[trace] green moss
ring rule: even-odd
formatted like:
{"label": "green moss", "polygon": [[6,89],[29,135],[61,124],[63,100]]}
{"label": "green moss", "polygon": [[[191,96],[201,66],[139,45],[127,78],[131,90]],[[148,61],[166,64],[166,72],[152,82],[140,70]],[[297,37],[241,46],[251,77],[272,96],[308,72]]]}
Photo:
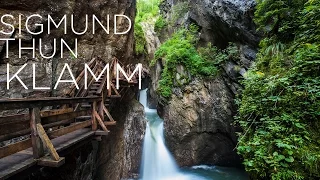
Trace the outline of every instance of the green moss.
{"label": "green moss", "polygon": [[145,38],[143,30],[140,24],[136,23],[134,29],[135,46],[135,50],[136,54],[140,55],[145,54],[146,54],[145,45],[146,47],[147,42]]}

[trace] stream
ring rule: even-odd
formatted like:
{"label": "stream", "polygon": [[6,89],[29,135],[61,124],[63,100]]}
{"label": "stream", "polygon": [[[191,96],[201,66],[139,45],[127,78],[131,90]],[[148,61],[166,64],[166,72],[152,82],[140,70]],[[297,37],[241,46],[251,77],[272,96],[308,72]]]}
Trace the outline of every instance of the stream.
{"label": "stream", "polygon": [[173,157],[165,145],[163,121],[158,115],[156,109],[149,109],[147,106],[147,89],[140,92],[140,97],[139,101],[145,108],[146,118],[148,121],[146,128],[146,132],[144,140],[143,149],[143,153],[141,165],[141,175],[140,180],[247,180],[248,178],[244,171],[236,168],[213,166],[201,165],[190,167],[183,168],[179,168],[175,161]]}

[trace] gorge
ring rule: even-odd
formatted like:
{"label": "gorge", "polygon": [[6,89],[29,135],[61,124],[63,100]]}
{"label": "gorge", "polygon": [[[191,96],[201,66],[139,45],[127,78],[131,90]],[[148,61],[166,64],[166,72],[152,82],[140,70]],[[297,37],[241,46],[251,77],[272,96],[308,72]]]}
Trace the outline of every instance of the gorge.
{"label": "gorge", "polygon": [[[37,163],[7,178],[9,179],[88,180],[232,180],[262,179],[285,180],[319,179],[320,155],[320,122],[320,44],[320,1],[307,0],[107,0],[1,0],[0,8],[0,110],[0,137],[6,140],[0,142],[0,151],[5,152],[16,144],[39,138],[35,132],[42,122],[49,143],[57,131],[67,131],[77,126],[93,135],[64,152],[57,152],[65,161],[63,165],[54,168],[42,166]],[[23,136],[11,138],[5,132],[21,133],[23,129]],[[110,68],[110,63],[117,61],[116,68]],[[41,107],[35,107],[34,103],[43,103]],[[6,108],[6,103],[15,108]],[[22,23],[14,19],[20,17]],[[61,101],[70,103],[61,105]],[[0,163],[0,180],[2,171]]]}

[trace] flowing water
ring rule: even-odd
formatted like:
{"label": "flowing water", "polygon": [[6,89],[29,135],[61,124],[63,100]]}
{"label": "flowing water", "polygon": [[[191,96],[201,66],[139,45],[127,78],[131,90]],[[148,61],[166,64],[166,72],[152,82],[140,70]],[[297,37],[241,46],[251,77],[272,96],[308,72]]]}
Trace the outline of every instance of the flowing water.
{"label": "flowing water", "polygon": [[163,121],[158,115],[156,109],[149,109],[147,106],[147,90],[142,90],[140,93],[140,102],[145,108],[147,122],[146,132],[144,140],[142,161],[141,166],[141,180],[246,180],[248,179],[246,175],[243,171],[233,168],[229,168],[213,166],[207,166],[203,165],[187,168],[179,169],[173,157],[170,153],[165,144],[164,136],[163,131]]}

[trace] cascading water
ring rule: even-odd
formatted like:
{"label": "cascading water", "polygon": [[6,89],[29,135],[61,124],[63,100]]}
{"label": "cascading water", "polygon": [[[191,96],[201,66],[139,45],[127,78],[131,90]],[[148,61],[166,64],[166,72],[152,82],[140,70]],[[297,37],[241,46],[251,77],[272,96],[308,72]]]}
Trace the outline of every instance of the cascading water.
{"label": "cascading water", "polygon": [[179,170],[174,159],[168,150],[165,145],[163,131],[163,120],[157,115],[157,111],[154,109],[149,109],[147,106],[147,90],[142,90],[140,93],[140,103],[145,107],[146,117],[148,121],[146,131],[144,142],[142,162],[141,173],[142,175],[141,180],[164,180],[189,179],[179,172]]}
{"label": "cascading water", "polygon": [[213,180],[211,179],[220,180],[242,180],[247,179],[246,175],[242,172],[236,169],[228,168],[224,168],[213,166],[196,166],[180,171],[174,159],[166,147],[164,137],[163,130],[163,121],[158,115],[156,109],[149,109],[147,106],[147,89],[140,92],[140,97],[139,101],[145,108],[146,118],[148,121],[146,128],[146,132],[144,140],[142,161],[141,166],[141,180]]}
{"label": "cascading water", "polygon": [[163,123],[157,114],[156,110],[150,109],[147,106],[147,97],[146,93],[147,89],[140,92],[140,102],[145,108],[146,116],[148,121],[146,131],[144,142],[143,154],[142,165],[142,180],[155,180],[166,179],[177,174],[178,174],[178,169],[176,164],[173,158],[165,146],[164,142],[163,131]]}

